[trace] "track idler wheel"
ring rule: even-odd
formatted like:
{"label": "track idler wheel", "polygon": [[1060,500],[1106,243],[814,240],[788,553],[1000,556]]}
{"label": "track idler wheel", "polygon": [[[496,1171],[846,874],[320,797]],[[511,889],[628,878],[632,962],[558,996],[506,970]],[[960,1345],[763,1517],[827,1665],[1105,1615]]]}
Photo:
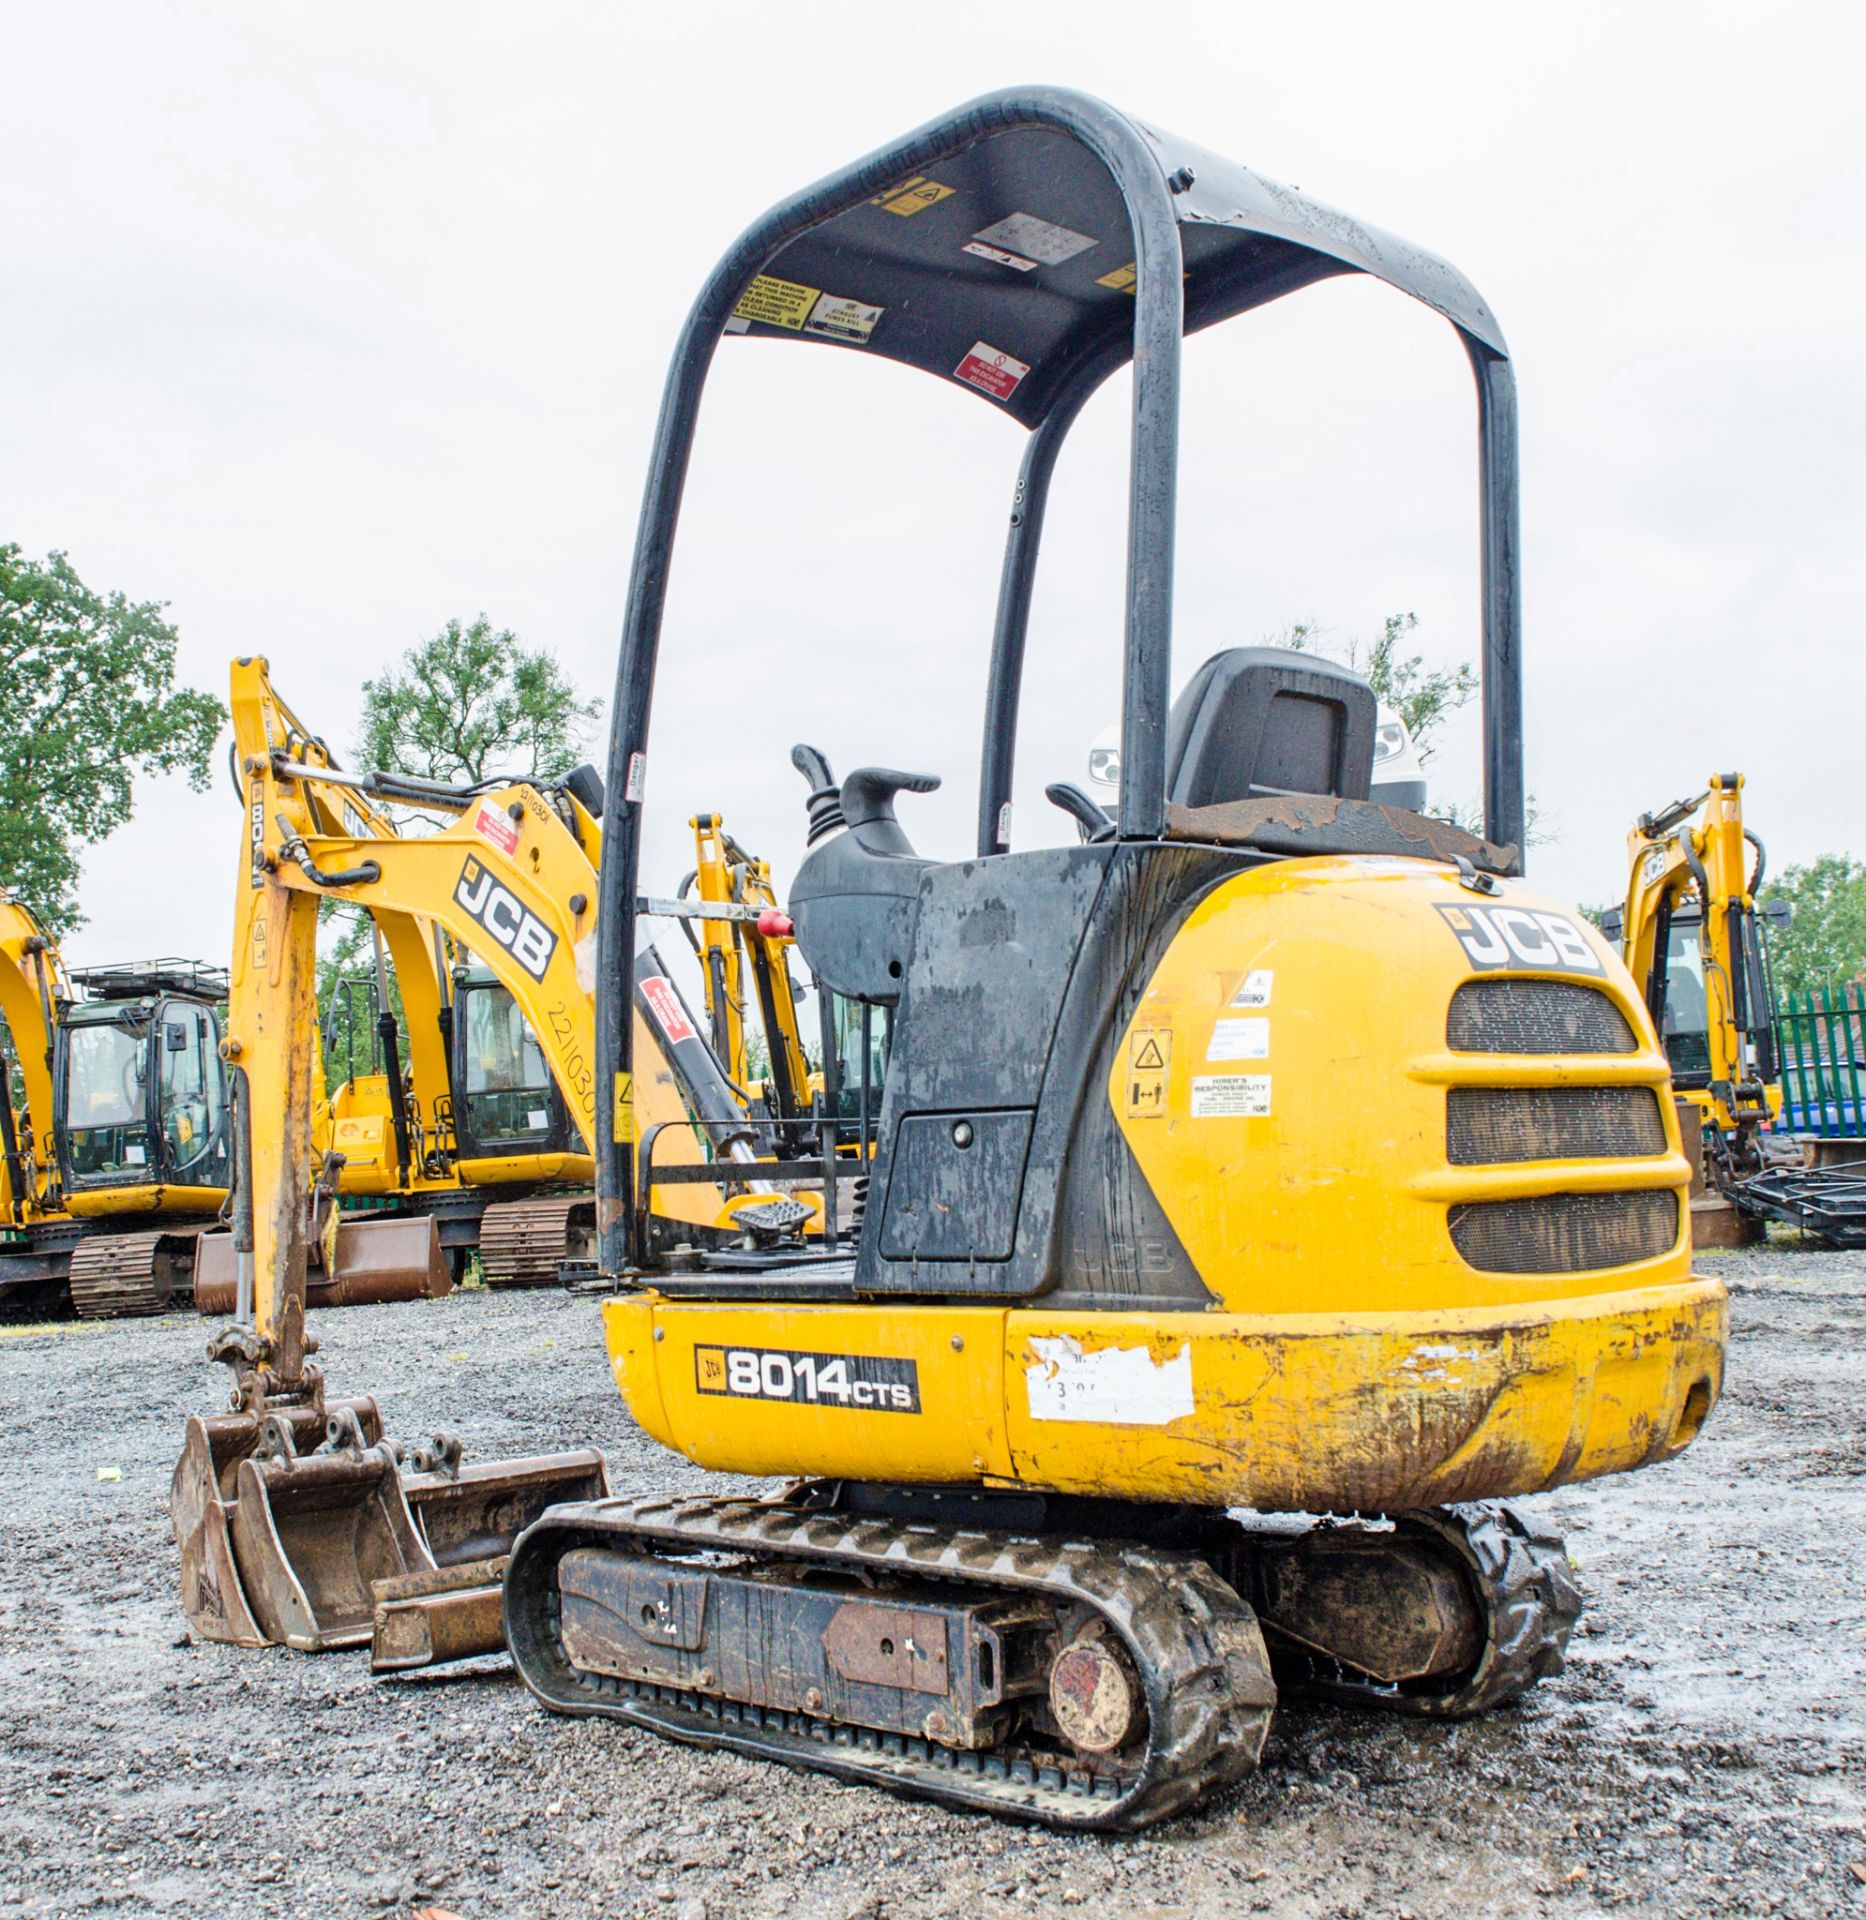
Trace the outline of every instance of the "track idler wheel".
{"label": "track idler wheel", "polygon": [[1570,1634],[1582,1610],[1582,1597],[1559,1535],[1503,1503],[1471,1503],[1399,1515],[1389,1522],[1324,1525],[1284,1542],[1259,1536],[1245,1551],[1241,1579],[1263,1624],[1279,1689],[1427,1717],[1464,1718],[1506,1702],[1561,1671]]}

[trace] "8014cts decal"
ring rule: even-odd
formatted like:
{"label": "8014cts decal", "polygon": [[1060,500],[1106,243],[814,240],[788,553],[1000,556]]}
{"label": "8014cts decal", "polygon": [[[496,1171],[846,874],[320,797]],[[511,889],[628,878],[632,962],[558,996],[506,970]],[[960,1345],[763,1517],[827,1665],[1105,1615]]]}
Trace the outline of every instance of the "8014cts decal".
{"label": "8014cts decal", "polygon": [[738,1347],[696,1346],[695,1351],[696,1389],[703,1394],[900,1413],[921,1412],[916,1361],[904,1358]]}

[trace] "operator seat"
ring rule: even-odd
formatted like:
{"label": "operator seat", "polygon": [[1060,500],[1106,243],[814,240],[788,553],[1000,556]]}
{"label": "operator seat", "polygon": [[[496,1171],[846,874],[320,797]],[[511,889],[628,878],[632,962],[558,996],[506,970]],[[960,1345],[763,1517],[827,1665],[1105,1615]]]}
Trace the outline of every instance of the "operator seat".
{"label": "operator seat", "polygon": [[1316,794],[1366,802],[1370,797],[1378,705],[1368,681],[1343,665],[1281,647],[1230,648],[1207,659],[1180,694],[1169,716],[1167,746],[1167,799],[1173,807],[1198,808],[1291,794]]}

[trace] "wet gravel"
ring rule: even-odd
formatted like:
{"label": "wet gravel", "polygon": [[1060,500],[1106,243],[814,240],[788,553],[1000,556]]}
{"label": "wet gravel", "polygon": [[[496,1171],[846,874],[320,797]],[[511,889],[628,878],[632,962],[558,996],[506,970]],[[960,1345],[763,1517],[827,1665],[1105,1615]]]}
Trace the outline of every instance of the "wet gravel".
{"label": "wet gravel", "polygon": [[[550,1719],[501,1666],[372,1683],[362,1654],[309,1657],[189,1644],[164,1502],[185,1414],[221,1397],[195,1319],[0,1332],[0,1472],[9,1538],[0,1587],[0,1915],[187,1914],[554,1916],[978,1915],[985,1912],[1427,1917],[1866,1913],[1866,1260],[1782,1244],[1704,1259],[1732,1288],[1733,1346],[1726,1397],[1696,1447],[1671,1465],[1550,1496],[1590,1599],[1565,1675],[1483,1722],[1439,1727],[1294,1703],[1282,1710],[1258,1775],[1197,1813],[1133,1839],[1060,1838],[662,1743],[622,1727]],[[618,1492],[725,1484],[670,1458],[632,1428],[611,1387],[591,1301],[471,1292],[429,1304],[323,1312],[316,1321],[335,1388],[376,1392],[397,1432],[452,1425],[477,1457],[594,1442],[608,1451]]]}

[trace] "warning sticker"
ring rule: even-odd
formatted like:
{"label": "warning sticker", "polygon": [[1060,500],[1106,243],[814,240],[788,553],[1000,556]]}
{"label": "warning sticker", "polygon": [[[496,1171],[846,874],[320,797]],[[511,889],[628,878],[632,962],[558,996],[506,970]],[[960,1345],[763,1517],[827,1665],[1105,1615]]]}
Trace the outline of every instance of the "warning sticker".
{"label": "warning sticker", "polygon": [[1008,400],[1030,370],[1029,365],[981,341],[977,341],[955,370],[955,377],[1000,400]]}
{"label": "warning sticker", "polygon": [[1206,1057],[1208,1061],[1223,1061],[1264,1059],[1269,1057],[1270,1023],[1267,1018],[1221,1019],[1216,1023]]}
{"label": "warning sticker", "polygon": [[644,752],[637,751],[630,754],[625,781],[624,797],[627,802],[639,804],[645,799],[646,757]]}
{"label": "warning sticker", "polygon": [[1015,213],[974,234],[974,240],[1044,265],[1057,265],[1097,245],[1096,240],[1025,212]]}
{"label": "warning sticker", "polygon": [[1270,1003],[1274,975],[1272,969],[1258,969],[1247,973],[1229,1003],[1232,1008],[1254,1008],[1267,1007]]}
{"label": "warning sticker", "polygon": [[824,293],[818,297],[802,327],[805,332],[858,345],[867,343],[885,309],[848,297]]}
{"label": "warning sticker", "polygon": [[633,1091],[633,1075],[618,1071],[614,1076],[613,1139],[619,1144],[633,1144],[637,1137]]}
{"label": "warning sticker", "polygon": [[515,851],[519,838],[517,825],[498,807],[489,801],[481,805],[475,818],[474,829],[482,837],[508,855]]}
{"label": "warning sticker", "polygon": [[1221,1076],[1195,1076],[1192,1082],[1191,1117],[1268,1117],[1271,1112],[1271,1077],[1266,1075],[1225,1075]]}
{"label": "warning sticker", "polygon": [[664,1042],[670,1046],[698,1038],[697,1033],[671,983],[663,976],[651,975],[641,980],[640,991],[651,1010]]}
{"label": "warning sticker", "polygon": [[986,259],[1022,272],[1034,270],[1037,262],[974,239],[961,249],[967,254]]}
{"label": "warning sticker", "polygon": [[762,274],[751,282],[734,309],[734,318],[797,331],[803,329],[820,296],[820,290]]}
{"label": "warning sticker", "polygon": [[952,196],[957,190],[924,176],[917,176],[876,196],[870,203],[901,217],[910,217]]}
{"label": "warning sticker", "polygon": [[1133,294],[1137,284],[1137,267],[1134,261],[1129,262],[1097,278],[1096,285],[1116,291]]}
{"label": "warning sticker", "polygon": [[1170,1027],[1136,1027],[1129,1036],[1126,1110],[1129,1117],[1160,1117],[1166,1111],[1172,1032]]}

